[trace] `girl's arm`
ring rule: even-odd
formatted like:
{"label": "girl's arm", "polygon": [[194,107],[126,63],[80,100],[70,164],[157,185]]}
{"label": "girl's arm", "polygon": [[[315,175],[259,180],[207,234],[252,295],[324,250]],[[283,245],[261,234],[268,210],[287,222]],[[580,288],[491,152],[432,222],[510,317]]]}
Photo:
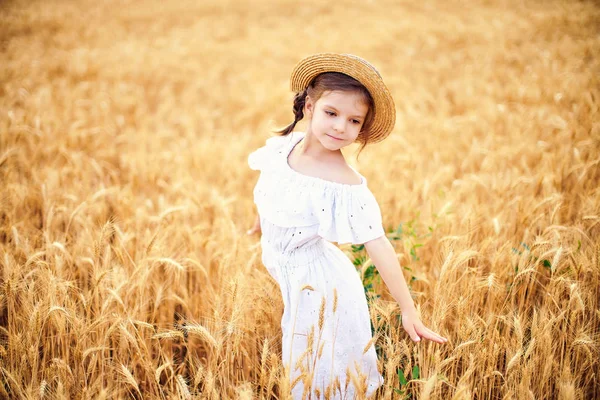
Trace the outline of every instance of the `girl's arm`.
{"label": "girl's arm", "polygon": [[388,288],[391,294],[398,303],[401,309],[403,326],[413,341],[420,341],[420,336],[438,343],[445,343],[447,339],[425,327],[418,317],[416,309],[404,277],[394,249],[385,235],[364,244],[368,254]]}

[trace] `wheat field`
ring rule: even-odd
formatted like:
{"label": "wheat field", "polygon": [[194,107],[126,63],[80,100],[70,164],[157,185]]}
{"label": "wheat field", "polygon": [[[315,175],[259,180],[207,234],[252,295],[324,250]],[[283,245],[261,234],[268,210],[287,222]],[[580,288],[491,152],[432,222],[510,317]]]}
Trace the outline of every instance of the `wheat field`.
{"label": "wheat field", "polygon": [[342,246],[369,287],[370,309],[380,367],[386,381],[376,395],[382,399],[588,399],[600,398],[600,5],[591,1],[352,1],[348,2],[292,1],[46,1],[0,0],[0,397],[36,399],[190,399],[287,399],[290,386],[280,360],[282,302],[278,286],[262,265],[259,237],[245,235],[256,214],[251,195],[258,174],[247,167],[247,155],[292,118],[288,76],[296,62],[309,54],[326,51],[359,54],[378,67],[394,97],[397,110],[396,128],[386,141],[367,147],[357,159],[353,147],[344,153],[366,178],[381,207],[383,220],[425,324],[449,339],[447,344],[413,343],[398,322],[399,309],[359,248]]}

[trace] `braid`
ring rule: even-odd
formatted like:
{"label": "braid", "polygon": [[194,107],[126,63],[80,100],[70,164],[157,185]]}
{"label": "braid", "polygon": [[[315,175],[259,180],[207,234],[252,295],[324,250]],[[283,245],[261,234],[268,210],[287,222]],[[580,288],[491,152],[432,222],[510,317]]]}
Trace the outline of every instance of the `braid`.
{"label": "braid", "polygon": [[304,116],[303,111],[304,108],[307,95],[307,91],[306,88],[303,92],[299,93],[296,94],[294,98],[293,110],[295,117],[295,122],[302,120]]}
{"label": "braid", "polygon": [[295,118],[293,122],[285,128],[277,132],[283,136],[287,135],[292,132],[298,122],[303,119],[304,116],[303,111],[307,95],[307,91],[306,89],[302,92],[300,92],[295,95],[293,103],[293,110]]}

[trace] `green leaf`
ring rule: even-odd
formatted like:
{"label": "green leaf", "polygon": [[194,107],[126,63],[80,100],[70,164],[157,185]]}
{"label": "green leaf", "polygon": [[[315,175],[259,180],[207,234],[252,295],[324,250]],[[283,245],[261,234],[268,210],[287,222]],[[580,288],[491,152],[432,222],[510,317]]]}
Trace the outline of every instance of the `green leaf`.
{"label": "green leaf", "polygon": [[549,260],[545,259],[543,261],[543,266],[547,268],[552,268],[552,266]]}
{"label": "green leaf", "polygon": [[402,369],[400,367],[397,372],[400,383],[403,386],[408,384],[408,382],[406,378]]}
{"label": "green leaf", "polygon": [[365,271],[364,275],[364,279],[368,279],[373,277],[376,273],[376,269],[374,265],[370,265]]}
{"label": "green leaf", "polygon": [[416,254],[415,248],[413,248],[415,247],[411,248],[410,253],[413,258],[414,261],[416,261],[420,259]]}
{"label": "green leaf", "polygon": [[403,225],[404,224],[400,223],[396,231],[396,232],[400,237],[403,233]]}
{"label": "green leaf", "polygon": [[419,379],[419,369],[418,365],[415,365],[412,370],[411,377],[413,379]]}
{"label": "green leaf", "polygon": [[354,252],[358,252],[363,250],[364,248],[364,244],[360,244],[362,245],[351,245],[352,251]]}

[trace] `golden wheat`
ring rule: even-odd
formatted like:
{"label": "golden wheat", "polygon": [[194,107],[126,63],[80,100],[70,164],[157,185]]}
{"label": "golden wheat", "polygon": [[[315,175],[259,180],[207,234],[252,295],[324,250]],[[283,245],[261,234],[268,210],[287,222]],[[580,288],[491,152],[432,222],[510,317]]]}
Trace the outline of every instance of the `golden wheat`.
{"label": "golden wheat", "polygon": [[[599,393],[600,343],[600,73],[600,8],[594,1],[472,1],[467,10],[460,1],[396,2],[358,2],[331,9],[314,0],[166,2],[13,1],[0,6],[0,398],[288,398],[292,386],[301,381],[309,385],[324,345],[322,334],[313,332],[296,381],[290,383],[290,367],[281,358],[280,318],[284,307],[276,283],[262,266],[257,238],[243,235],[256,214],[250,197],[257,175],[246,166],[247,153],[263,144],[272,129],[290,122],[292,115],[288,78],[292,67],[301,57],[324,50],[360,54],[379,68],[394,97],[398,116],[395,130],[383,145],[368,146],[357,161],[353,146],[343,151],[351,164],[359,165],[380,205],[384,221],[424,323],[451,340],[444,346],[412,342],[399,323],[397,306],[382,283],[375,278],[370,313],[376,335],[363,349],[375,348],[385,381],[376,398],[398,398],[396,390],[424,399],[521,398],[586,399]],[[364,397],[364,375],[334,377],[329,388],[304,388],[309,393],[335,399],[353,383]],[[334,289],[331,315],[323,298],[315,325],[321,332],[328,317],[340,318],[338,292]],[[363,274],[370,265],[368,257],[358,267]]]}

